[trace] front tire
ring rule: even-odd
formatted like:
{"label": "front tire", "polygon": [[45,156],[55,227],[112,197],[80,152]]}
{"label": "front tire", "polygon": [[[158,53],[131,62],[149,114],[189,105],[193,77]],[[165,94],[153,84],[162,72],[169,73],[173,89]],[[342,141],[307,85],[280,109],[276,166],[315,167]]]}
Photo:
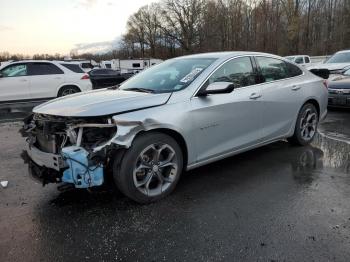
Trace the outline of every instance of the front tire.
{"label": "front tire", "polygon": [[309,103],[306,103],[301,109],[298,115],[295,128],[294,133],[292,137],[288,138],[288,141],[292,144],[297,145],[301,145],[303,146],[311,143],[317,131],[318,121],[319,118],[318,113],[316,108],[313,104]]}
{"label": "front tire", "polygon": [[153,202],[162,199],[173,191],[180,177],[183,166],[183,157],[181,149],[175,140],[171,137],[162,133],[154,132],[140,135],[135,138],[132,145],[124,154],[121,160],[114,162],[113,171],[113,176],[117,187],[123,194],[137,202],[143,204]]}

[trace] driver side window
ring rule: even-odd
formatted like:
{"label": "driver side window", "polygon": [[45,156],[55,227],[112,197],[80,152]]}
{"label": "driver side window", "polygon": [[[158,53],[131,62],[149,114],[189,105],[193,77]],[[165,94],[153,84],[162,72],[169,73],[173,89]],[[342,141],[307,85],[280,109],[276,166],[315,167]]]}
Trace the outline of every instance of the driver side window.
{"label": "driver side window", "polygon": [[229,61],[224,64],[218,69],[214,73],[208,80],[207,85],[216,82],[229,82],[233,83],[236,89],[237,88],[257,84],[256,79],[256,74],[254,71],[251,61],[249,57],[240,57],[242,58],[237,58]]}
{"label": "driver side window", "polygon": [[7,67],[2,70],[1,73],[3,76],[4,77],[11,77],[26,76],[27,74],[27,65],[25,64],[15,64]]}

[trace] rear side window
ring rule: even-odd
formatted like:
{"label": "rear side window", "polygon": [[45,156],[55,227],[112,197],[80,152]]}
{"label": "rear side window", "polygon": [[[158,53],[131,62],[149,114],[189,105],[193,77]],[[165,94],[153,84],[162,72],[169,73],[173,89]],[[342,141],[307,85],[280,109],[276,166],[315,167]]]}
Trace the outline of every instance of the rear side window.
{"label": "rear side window", "polygon": [[76,73],[85,73],[81,68],[79,65],[75,64],[60,64],[71,71],[75,72]]}
{"label": "rear side window", "polygon": [[261,72],[262,75],[265,81],[263,82],[269,82],[282,79],[290,77],[289,76],[289,75],[286,62],[283,61],[278,59],[266,57],[256,57],[256,60],[260,68]]}
{"label": "rear side window", "polygon": [[82,63],[81,66],[82,68],[87,69],[92,69],[93,67],[94,66],[90,63]]}
{"label": "rear side window", "polygon": [[305,59],[305,63],[310,63],[310,61],[309,57],[306,56]]}
{"label": "rear side window", "polygon": [[28,72],[29,70],[29,75],[48,75],[59,74],[63,74],[64,72],[59,68],[55,65],[51,63],[30,63],[29,65]]}
{"label": "rear side window", "polygon": [[208,80],[206,84],[210,84],[214,82],[232,82],[237,88],[256,84],[256,74],[253,69],[251,61],[249,57],[243,57],[241,58],[237,58],[229,61],[224,64],[218,69],[214,73]]}
{"label": "rear side window", "polygon": [[297,66],[287,62],[285,62],[287,66],[288,73],[288,77],[293,77],[298,76],[303,74],[303,71],[298,67]]}

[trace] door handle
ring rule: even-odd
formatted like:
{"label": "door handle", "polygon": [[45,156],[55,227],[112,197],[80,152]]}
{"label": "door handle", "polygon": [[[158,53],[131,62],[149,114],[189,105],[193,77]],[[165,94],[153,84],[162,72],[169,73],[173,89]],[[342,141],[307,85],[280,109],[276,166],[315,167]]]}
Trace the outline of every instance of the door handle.
{"label": "door handle", "polygon": [[300,87],[302,86],[294,85],[293,85],[291,89],[294,91],[296,91],[302,88]]}
{"label": "door handle", "polygon": [[27,80],[26,79],[22,79],[19,81],[23,82],[27,82]]}
{"label": "door handle", "polygon": [[252,99],[257,99],[261,97],[262,95],[258,93],[252,93],[249,98]]}
{"label": "door handle", "polygon": [[56,77],[53,79],[57,79],[58,80],[62,78],[60,77]]}

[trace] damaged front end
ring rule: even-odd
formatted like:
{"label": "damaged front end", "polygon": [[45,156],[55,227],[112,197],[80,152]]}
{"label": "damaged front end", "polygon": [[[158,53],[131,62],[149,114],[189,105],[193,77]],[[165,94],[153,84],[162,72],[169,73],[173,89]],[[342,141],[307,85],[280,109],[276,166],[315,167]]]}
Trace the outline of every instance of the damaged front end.
{"label": "damaged front end", "polygon": [[29,165],[31,173],[45,184],[50,183],[58,183],[63,182],[72,184],[78,188],[87,188],[102,185],[104,180],[104,173],[110,161],[112,155],[120,146],[112,142],[117,135],[117,124],[111,117],[64,117],[40,114],[34,114],[25,119],[23,131],[26,137],[27,145],[26,151],[29,158]]}

